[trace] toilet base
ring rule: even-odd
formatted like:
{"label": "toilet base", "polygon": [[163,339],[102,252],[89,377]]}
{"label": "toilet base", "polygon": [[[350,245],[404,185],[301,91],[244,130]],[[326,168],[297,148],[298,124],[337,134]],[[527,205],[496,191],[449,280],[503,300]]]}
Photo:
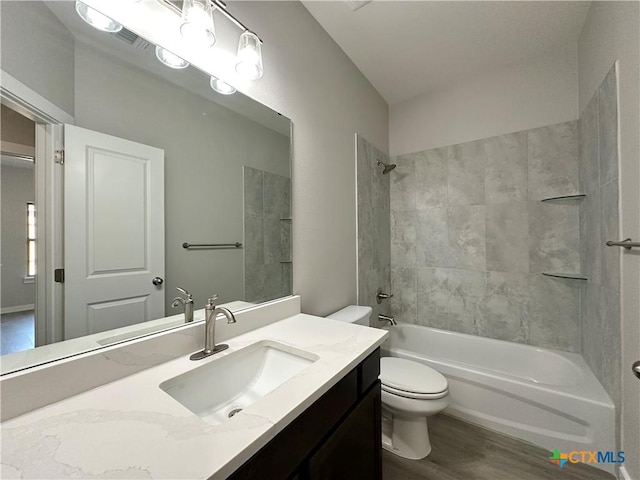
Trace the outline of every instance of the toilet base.
{"label": "toilet base", "polygon": [[382,448],[401,457],[414,460],[418,460],[427,457],[431,452],[431,445],[428,432],[426,417],[413,417],[409,419],[393,416],[388,412],[383,412],[382,439]]}

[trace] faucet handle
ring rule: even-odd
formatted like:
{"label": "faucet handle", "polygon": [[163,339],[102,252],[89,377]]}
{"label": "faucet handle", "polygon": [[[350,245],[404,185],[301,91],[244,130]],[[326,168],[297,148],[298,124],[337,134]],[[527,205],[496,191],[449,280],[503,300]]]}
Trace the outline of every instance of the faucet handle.
{"label": "faucet handle", "polygon": [[207,306],[211,307],[215,307],[215,299],[216,301],[219,297],[219,295],[217,294],[213,294],[212,296],[208,298],[207,302]]}
{"label": "faucet handle", "polygon": [[188,301],[192,301],[193,300],[193,296],[185,289],[181,287],[176,287],[176,290],[186,296],[186,298]]}

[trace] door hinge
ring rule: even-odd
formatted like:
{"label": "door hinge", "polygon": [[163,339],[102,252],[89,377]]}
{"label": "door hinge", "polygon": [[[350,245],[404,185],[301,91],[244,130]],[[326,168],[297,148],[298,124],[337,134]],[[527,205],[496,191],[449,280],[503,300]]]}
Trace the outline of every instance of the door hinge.
{"label": "door hinge", "polygon": [[56,150],[54,155],[55,163],[62,165],[64,165],[65,159],[65,151],[63,150]]}
{"label": "door hinge", "polygon": [[54,281],[57,283],[64,283],[65,279],[65,270],[63,269],[55,269],[54,272]]}

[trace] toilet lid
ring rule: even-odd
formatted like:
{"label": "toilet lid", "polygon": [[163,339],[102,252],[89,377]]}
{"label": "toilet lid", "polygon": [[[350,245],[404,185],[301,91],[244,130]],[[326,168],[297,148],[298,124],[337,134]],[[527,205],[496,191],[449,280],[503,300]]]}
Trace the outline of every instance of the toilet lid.
{"label": "toilet lid", "polygon": [[397,390],[419,394],[434,394],[444,392],[448,389],[448,383],[445,377],[434,369],[420,363],[404,359],[393,357],[382,357],[380,360],[380,379],[382,384]]}

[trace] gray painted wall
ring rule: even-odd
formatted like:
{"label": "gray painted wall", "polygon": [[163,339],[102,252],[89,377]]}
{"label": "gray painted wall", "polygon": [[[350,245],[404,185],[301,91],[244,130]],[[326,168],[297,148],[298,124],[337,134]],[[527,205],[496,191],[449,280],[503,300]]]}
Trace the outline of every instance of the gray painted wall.
{"label": "gray painted wall", "polygon": [[24,284],[23,280],[27,272],[26,250],[27,236],[26,203],[34,201],[34,169],[2,165],[0,174],[1,188],[1,216],[2,220],[1,237],[1,260],[2,264],[1,295],[0,300],[2,308],[6,308],[25,305],[31,305],[35,303],[35,284]]}
{"label": "gray painted wall", "polygon": [[572,121],[456,145],[405,155],[392,159],[398,166],[391,174],[391,265],[392,289],[396,295],[390,304],[397,320],[482,336],[575,352],[580,352],[580,281],[546,277],[541,272],[580,273],[578,207],[575,201],[542,203],[540,199],[578,192],[577,121]]}
{"label": "gray painted wall", "polygon": [[196,308],[204,306],[206,299],[214,293],[219,294],[219,303],[244,299],[243,253],[241,249],[229,249],[186,251],[181,243],[226,243],[243,242],[243,166],[247,165],[285,176],[290,176],[289,138],[138,68],[77,42],[75,61],[75,116],[77,125],[83,127],[165,149],[165,294],[167,313],[171,313],[170,302],[176,293],[175,286],[182,286],[195,296]]}
{"label": "gray painted wall", "polygon": [[2,46],[2,69],[68,113],[73,114],[74,108],[74,40],[72,35],[41,1],[1,1],[0,6],[0,42]]}
{"label": "gray painted wall", "polygon": [[[390,220],[390,174],[382,175],[382,168],[376,164],[378,160],[384,163],[390,163],[388,155],[378,149],[361,136],[357,134],[357,207],[358,229],[358,304],[372,307],[371,326],[381,326],[377,319],[379,314],[391,314],[391,307],[389,301],[385,300],[379,305],[376,300],[376,294],[379,287],[386,293],[391,293]],[[395,295],[401,295],[404,293],[399,291]]]}

